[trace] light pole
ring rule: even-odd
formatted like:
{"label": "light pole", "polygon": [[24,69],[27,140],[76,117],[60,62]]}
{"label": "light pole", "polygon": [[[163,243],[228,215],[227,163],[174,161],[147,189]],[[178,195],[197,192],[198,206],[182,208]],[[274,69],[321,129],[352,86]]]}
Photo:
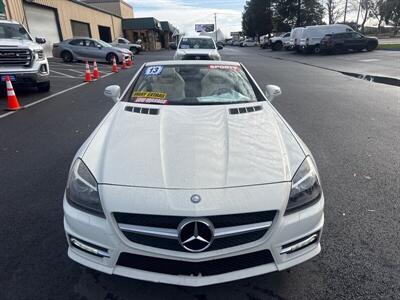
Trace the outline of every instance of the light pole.
{"label": "light pole", "polygon": [[214,13],[214,25],[215,29],[214,27],[215,31],[215,41],[217,44],[218,40],[217,37],[218,39],[217,24],[217,13]]}
{"label": "light pole", "polygon": [[344,19],[344,23],[346,23],[346,16],[347,12],[348,0],[346,0],[345,4]]}

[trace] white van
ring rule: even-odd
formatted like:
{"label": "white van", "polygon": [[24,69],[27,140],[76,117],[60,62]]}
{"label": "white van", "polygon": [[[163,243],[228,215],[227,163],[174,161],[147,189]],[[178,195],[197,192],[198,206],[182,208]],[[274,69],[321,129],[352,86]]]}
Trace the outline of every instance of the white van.
{"label": "white van", "polygon": [[297,51],[300,51],[300,38],[301,38],[304,27],[296,27],[291,30],[289,42],[289,48],[291,48]]}
{"label": "white van", "polygon": [[342,24],[333,24],[331,25],[323,25],[309,26],[305,27],[301,34],[300,43],[300,48],[302,52],[309,53],[313,53],[317,54],[321,52],[320,44],[321,40],[326,34],[330,34],[346,32],[351,32],[354,30],[350,26]]}

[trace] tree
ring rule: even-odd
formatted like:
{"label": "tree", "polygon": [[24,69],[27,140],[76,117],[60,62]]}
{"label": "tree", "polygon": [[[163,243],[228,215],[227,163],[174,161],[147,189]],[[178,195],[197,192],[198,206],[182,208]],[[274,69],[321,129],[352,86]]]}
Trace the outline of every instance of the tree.
{"label": "tree", "polygon": [[386,7],[386,1],[384,0],[372,0],[371,2],[370,13],[370,17],[371,17],[375,18],[378,22],[378,31],[380,34],[381,30],[381,25],[385,18],[386,14],[385,5]]}
{"label": "tree", "polygon": [[245,35],[253,37],[271,33],[273,26],[272,21],[271,0],[250,0],[245,3],[244,12],[242,18],[242,27]]}
{"label": "tree", "polygon": [[365,28],[365,24],[368,18],[370,12],[371,4],[371,0],[359,0],[361,1],[360,3],[361,7],[364,11],[364,16],[361,25],[361,32],[363,32],[364,34]]}
{"label": "tree", "polygon": [[329,24],[333,24],[337,22],[344,14],[342,2],[341,0],[325,0],[324,5],[325,3],[326,11],[328,16],[328,20]]}
{"label": "tree", "polygon": [[397,35],[399,29],[400,23],[400,1],[398,0],[386,0],[386,2],[384,6],[385,14],[385,22],[390,25],[394,26],[394,35]]}

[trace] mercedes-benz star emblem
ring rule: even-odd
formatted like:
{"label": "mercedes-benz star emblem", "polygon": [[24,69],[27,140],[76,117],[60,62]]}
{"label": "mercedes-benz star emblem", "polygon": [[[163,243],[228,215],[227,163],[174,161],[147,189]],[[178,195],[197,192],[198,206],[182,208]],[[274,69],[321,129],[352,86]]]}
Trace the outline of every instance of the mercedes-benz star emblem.
{"label": "mercedes-benz star emblem", "polygon": [[199,195],[195,194],[191,196],[191,202],[196,204],[200,202],[201,201],[201,197]]}
{"label": "mercedes-benz star emblem", "polygon": [[214,228],[211,222],[206,219],[185,219],[180,223],[178,227],[179,241],[182,247],[187,250],[191,252],[200,252],[205,250],[212,244],[214,237]]}

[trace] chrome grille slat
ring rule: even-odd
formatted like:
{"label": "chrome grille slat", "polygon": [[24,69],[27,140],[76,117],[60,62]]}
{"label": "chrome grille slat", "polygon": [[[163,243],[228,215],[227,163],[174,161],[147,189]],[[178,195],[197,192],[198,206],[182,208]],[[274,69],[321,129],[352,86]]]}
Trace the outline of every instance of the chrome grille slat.
{"label": "chrome grille slat", "polygon": [[30,50],[28,49],[10,49],[0,48],[0,65],[11,65],[28,66],[31,64],[32,60],[32,54]]}

